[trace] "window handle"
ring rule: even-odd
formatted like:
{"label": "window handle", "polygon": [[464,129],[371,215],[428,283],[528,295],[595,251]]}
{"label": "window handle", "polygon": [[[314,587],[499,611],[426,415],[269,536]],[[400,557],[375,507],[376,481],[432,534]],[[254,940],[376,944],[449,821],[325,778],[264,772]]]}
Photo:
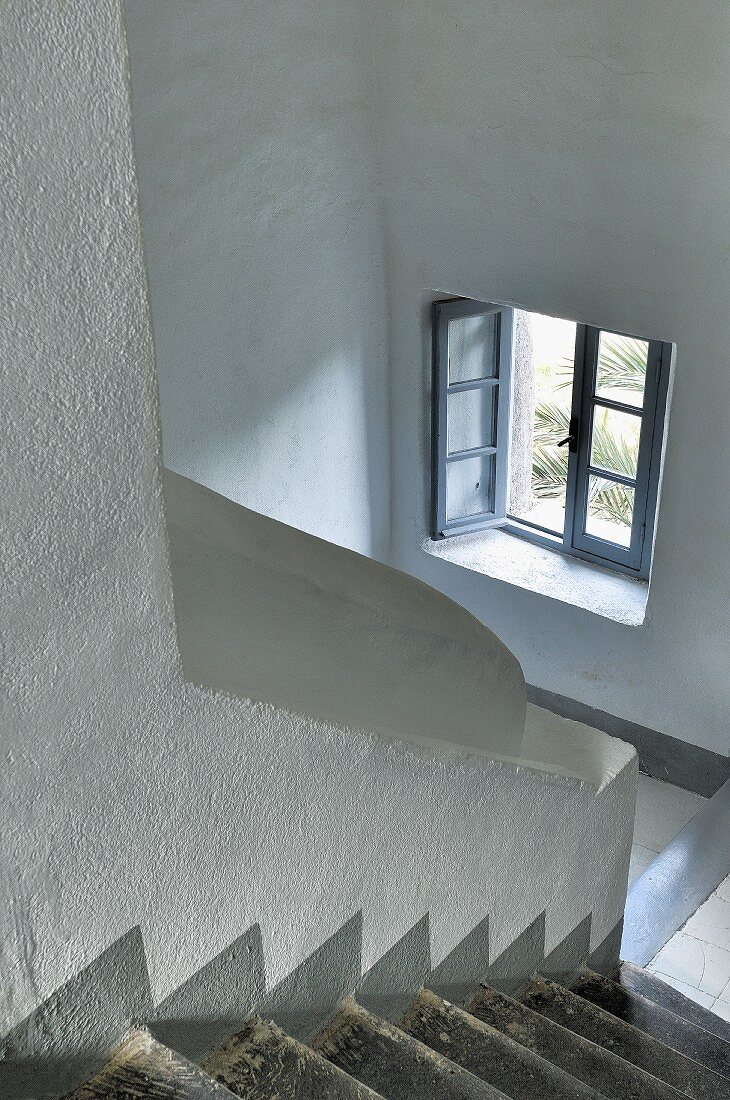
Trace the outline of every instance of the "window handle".
{"label": "window handle", "polygon": [[577,417],[573,417],[570,422],[569,429],[569,434],[564,438],[557,442],[556,446],[561,447],[567,444],[570,452],[573,453],[577,452],[577,448],[579,427],[579,421]]}

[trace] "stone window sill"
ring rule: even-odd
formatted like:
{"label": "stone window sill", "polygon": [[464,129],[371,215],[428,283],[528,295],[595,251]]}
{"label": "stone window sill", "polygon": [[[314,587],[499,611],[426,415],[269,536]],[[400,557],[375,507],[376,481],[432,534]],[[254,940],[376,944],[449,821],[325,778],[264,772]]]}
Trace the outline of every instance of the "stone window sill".
{"label": "stone window sill", "polygon": [[537,545],[506,531],[495,529],[488,531],[456,536],[438,541],[426,540],[422,548],[431,556],[443,559],[463,568],[580,608],[602,617],[630,626],[641,626],[645,619],[648,593],[648,583],[572,557],[557,550]]}

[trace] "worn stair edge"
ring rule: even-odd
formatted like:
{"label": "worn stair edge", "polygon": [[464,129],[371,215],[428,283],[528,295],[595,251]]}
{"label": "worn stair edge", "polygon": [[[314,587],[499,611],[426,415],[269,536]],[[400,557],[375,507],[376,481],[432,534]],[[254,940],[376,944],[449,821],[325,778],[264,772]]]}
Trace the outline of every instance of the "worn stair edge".
{"label": "worn stair edge", "polygon": [[668,1009],[658,1005],[639,994],[624,988],[620,984],[589,970],[583,970],[566,983],[571,990],[600,1008],[623,1020],[675,1050],[730,1080],[730,1045],[697,1025],[679,1017]]}
{"label": "worn stair edge", "polygon": [[477,1018],[498,1029],[541,1057],[592,1088],[610,1100],[684,1100],[684,1095],[669,1085],[610,1051],[578,1035],[550,1019],[537,1013],[513,998],[489,987],[484,986],[467,1007],[467,1011]]}
{"label": "worn stair edge", "polygon": [[434,1050],[450,1059],[515,1100],[533,1100],[537,1094],[541,1100],[599,1100],[599,1094],[591,1087],[560,1069],[511,1037],[438,997],[429,990],[423,990],[400,1024],[402,1029]]}
{"label": "worn stair edge", "polygon": [[457,1100],[505,1100],[504,1094],[395,1026],[364,1009],[350,998],[333,1022],[315,1041],[314,1048],[346,1072],[392,1100],[442,1100],[445,1096]]}
{"label": "worn stair edge", "polygon": [[109,1059],[98,1074],[66,1096],[65,1100],[227,1100],[233,1100],[233,1093],[215,1081],[202,1069],[158,1042],[145,1030],[139,1029],[130,1035]]}
{"label": "worn stair edge", "polygon": [[250,1100],[283,1100],[288,1097],[304,1100],[318,1100],[324,1096],[332,1100],[382,1100],[376,1092],[343,1071],[309,1047],[288,1035],[271,1022],[254,1015],[242,1030],[228,1039],[204,1061],[203,1068],[210,1076],[237,1096]]}
{"label": "worn stair edge", "polygon": [[620,967],[616,979],[624,988],[641,995],[658,1005],[667,1009],[683,1019],[700,1027],[730,1044],[730,1023],[686,996],[672,986],[651,973],[629,962],[623,961]]}
{"label": "worn stair edge", "polygon": [[598,1045],[604,1047],[696,1100],[728,1100],[728,1085],[727,1080],[676,1051],[562,986],[537,977],[523,993],[520,999],[527,1006]]}

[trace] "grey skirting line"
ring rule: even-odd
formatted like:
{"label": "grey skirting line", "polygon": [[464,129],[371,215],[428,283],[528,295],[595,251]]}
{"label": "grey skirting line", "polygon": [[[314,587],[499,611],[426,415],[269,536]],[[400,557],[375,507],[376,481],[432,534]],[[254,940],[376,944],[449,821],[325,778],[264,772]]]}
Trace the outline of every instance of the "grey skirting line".
{"label": "grey skirting line", "polygon": [[533,685],[527,685],[527,695],[530,702],[563,717],[586,724],[633,745],[638,752],[641,772],[710,799],[730,778],[730,757],[700,747],[610,714],[580,702]]}
{"label": "grey skirting line", "polygon": [[623,959],[641,967],[645,966],[730,872],[730,781],[727,781],[631,886],[627,898],[621,954]]}

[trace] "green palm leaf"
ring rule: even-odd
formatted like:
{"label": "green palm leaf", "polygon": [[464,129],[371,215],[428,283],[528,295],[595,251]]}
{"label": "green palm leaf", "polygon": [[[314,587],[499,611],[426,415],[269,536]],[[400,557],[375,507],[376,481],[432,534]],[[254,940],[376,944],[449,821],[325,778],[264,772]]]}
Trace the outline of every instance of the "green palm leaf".
{"label": "green palm leaf", "polygon": [[629,337],[614,335],[610,337],[604,336],[601,343],[599,363],[599,372],[602,388],[622,389],[643,392],[645,386],[646,366],[646,342]]}
{"label": "green palm leaf", "polygon": [[[543,402],[535,409],[535,426],[533,448],[532,491],[538,499],[554,499],[564,496],[567,478],[568,456],[565,449],[557,447],[557,441],[568,433],[570,410],[553,402]],[[594,423],[592,462],[597,466],[628,476],[634,476],[636,470],[637,446],[614,435],[607,426],[605,415]],[[631,526],[634,493],[629,488],[604,479],[594,478],[591,482],[591,501],[593,514],[622,526]]]}
{"label": "green palm leaf", "polygon": [[589,494],[592,513],[598,518],[610,521],[619,526],[631,527],[633,512],[633,491],[622,485],[603,479],[593,478]]}
{"label": "green palm leaf", "polygon": [[[602,389],[623,389],[643,393],[645,385],[646,367],[646,342],[634,338],[613,334],[609,336],[604,334],[601,341],[599,363],[600,384]],[[566,359],[555,368],[555,374],[561,379],[554,384],[556,389],[572,388],[574,365],[572,359]]]}

